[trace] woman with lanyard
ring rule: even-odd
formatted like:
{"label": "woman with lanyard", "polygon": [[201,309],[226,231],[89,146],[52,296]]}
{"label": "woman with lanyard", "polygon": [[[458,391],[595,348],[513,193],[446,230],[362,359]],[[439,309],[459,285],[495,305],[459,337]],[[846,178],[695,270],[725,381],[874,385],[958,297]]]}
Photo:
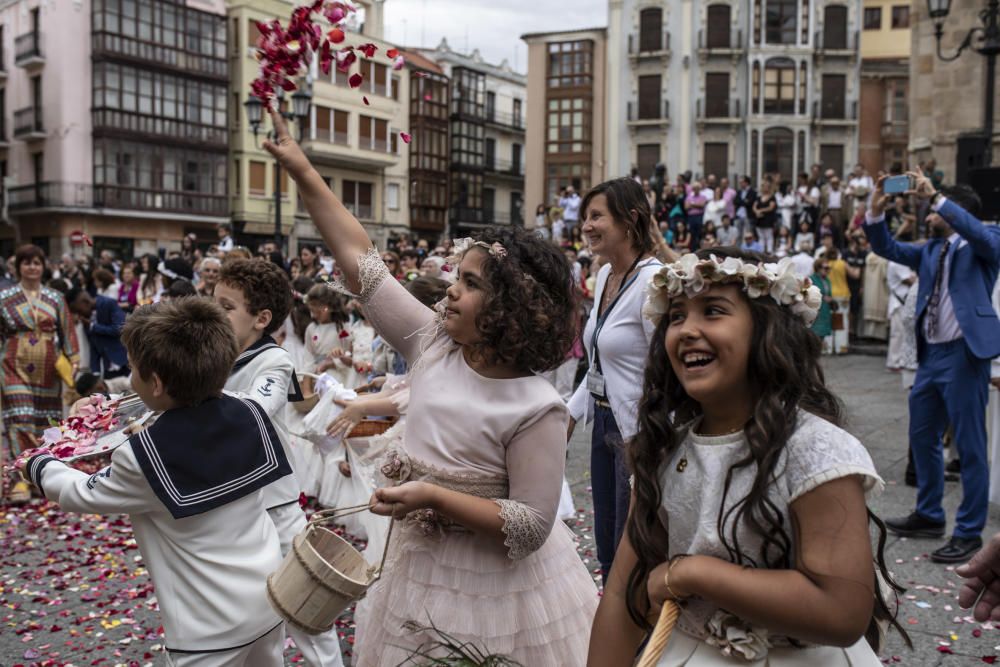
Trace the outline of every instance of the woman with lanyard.
{"label": "woman with lanyard", "polygon": [[607,578],[627,517],[630,493],[622,440],[632,437],[637,430],[637,413],[647,352],[654,327],[641,315],[646,285],[662,264],[653,254],[657,244],[653,232],[651,212],[640,185],[627,177],[601,183],[586,194],[581,204],[582,230],[593,254],[601,256],[606,262],[598,274],[594,305],[583,334],[590,365],[587,375],[569,402],[571,417],[569,432],[570,437],[577,421],[593,421],[591,467],[597,549],[603,579]]}

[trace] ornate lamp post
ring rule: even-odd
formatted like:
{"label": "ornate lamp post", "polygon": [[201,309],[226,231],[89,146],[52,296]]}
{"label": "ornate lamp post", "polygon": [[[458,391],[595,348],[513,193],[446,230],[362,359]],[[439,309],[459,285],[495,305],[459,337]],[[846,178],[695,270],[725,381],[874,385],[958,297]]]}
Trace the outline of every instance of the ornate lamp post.
{"label": "ornate lamp post", "polygon": [[945,62],[955,61],[968,47],[986,58],[986,87],[984,99],[984,138],[986,142],[984,156],[985,166],[990,166],[992,155],[992,141],[994,122],[994,106],[996,75],[996,59],[1000,49],[1000,0],[988,0],[986,8],[978,14],[983,26],[975,26],[970,29],[953,55],[945,56],[941,50],[941,41],[944,31],[943,24],[950,11],[952,0],[927,0],[929,15],[934,24],[938,58]]}
{"label": "ornate lamp post", "polygon": [[[282,116],[288,121],[297,120],[299,124],[299,136],[300,142],[304,134],[305,125],[310,113],[312,95],[310,91],[300,88],[292,96],[292,112],[281,111]],[[275,211],[274,230],[274,240],[279,251],[283,246],[283,239],[281,227],[281,164],[276,160],[274,164],[274,207]],[[254,95],[250,95],[244,103],[248,120],[253,132],[256,145],[263,118],[264,107],[262,101]],[[269,130],[267,136],[269,140],[275,140],[274,130]],[[283,92],[279,91],[279,103],[283,96]]]}

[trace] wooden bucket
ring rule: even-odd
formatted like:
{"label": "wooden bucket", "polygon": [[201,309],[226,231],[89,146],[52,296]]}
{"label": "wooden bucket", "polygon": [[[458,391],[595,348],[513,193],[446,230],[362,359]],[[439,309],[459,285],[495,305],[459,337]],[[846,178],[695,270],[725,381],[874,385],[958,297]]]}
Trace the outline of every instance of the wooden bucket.
{"label": "wooden bucket", "polygon": [[338,616],[354,602],[362,598],[370,585],[380,578],[388,551],[393,522],[391,521],[381,561],[377,566],[368,564],[362,555],[347,541],[322,525],[342,516],[368,510],[368,504],[352,507],[319,511],[314,514],[305,530],[295,537],[291,549],[283,560],[278,570],[268,576],[267,593],[270,604],[279,615],[290,624],[309,634],[320,634],[332,628]]}

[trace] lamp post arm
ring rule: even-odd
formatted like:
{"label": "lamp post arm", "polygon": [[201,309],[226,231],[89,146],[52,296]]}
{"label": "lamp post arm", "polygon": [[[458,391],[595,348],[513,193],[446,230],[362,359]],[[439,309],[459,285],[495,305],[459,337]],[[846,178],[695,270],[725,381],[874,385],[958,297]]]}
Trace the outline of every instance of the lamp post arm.
{"label": "lamp post arm", "polygon": [[938,58],[944,62],[951,62],[957,60],[965,50],[971,46],[974,35],[983,32],[982,28],[976,27],[970,29],[953,55],[949,56],[945,56],[942,51],[941,45],[943,34],[943,27],[940,23],[935,26],[935,34],[937,54]]}

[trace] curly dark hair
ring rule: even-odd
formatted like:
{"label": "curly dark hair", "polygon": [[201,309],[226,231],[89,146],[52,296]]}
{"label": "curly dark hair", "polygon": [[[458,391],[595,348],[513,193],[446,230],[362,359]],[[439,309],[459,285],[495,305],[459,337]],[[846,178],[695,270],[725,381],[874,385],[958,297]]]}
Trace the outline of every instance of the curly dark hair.
{"label": "curly dark hair", "polygon": [[[747,567],[793,569],[793,552],[789,518],[769,498],[768,491],[787,442],[796,429],[800,408],[838,426],[842,424],[842,407],[836,396],[827,388],[820,363],[821,341],[792,311],[768,298],[748,299],[753,325],[747,373],[756,403],[744,430],[749,451],[727,472],[717,530],[732,562]],[[670,318],[662,317],[651,339],[638,415],[639,431],[627,444],[627,461],[634,474],[634,501],[627,525],[628,537],[637,555],[637,564],[628,577],[627,607],[632,620],[641,627],[651,628],[645,618],[647,577],[669,551],[656,530],[661,522],[659,511],[662,497],[657,473],[683,443],[684,427],[701,414],[700,404],[688,395],[673,370],[664,343]],[[909,643],[909,639],[884,600],[876,580],[876,604],[866,637],[874,646],[878,636],[875,620],[889,620]],[[757,469],[750,493],[733,505],[726,501],[734,471],[749,467]],[[904,591],[890,577],[884,560],[885,526],[869,509],[868,516],[880,535],[874,556],[881,576],[898,592]],[[713,254],[720,258],[733,257],[757,263],[771,260],[762,254],[730,248],[716,248],[695,253],[703,260]],[[737,528],[743,524],[764,539],[759,554],[746,553],[740,546]]]}
{"label": "curly dark hair", "polygon": [[286,274],[282,268],[266,259],[255,258],[253,259],[238,259],[223,263],[220,274],[219,282],[242,292],[249,312],[252,316],[268,309],[273,317],[263,332],[267,336],[282,326],[292,307],[291,287]]}
{"label": "curly dark hair", "polygon": [[522,371],[543,371],[556,368],[564,361],[577,333],[576,313],[576,297],[568,261],[559,249],[530,232],[518,227],[497,227],[483,230],[475,240],[491,245],[499,242],[506,251],[506,256],[499,258],[489,253],[483,265],[483,279],[487,287],[484,301],[475,322],[481,339],[471,345],[471,352],[490,365],[511,365]]}

